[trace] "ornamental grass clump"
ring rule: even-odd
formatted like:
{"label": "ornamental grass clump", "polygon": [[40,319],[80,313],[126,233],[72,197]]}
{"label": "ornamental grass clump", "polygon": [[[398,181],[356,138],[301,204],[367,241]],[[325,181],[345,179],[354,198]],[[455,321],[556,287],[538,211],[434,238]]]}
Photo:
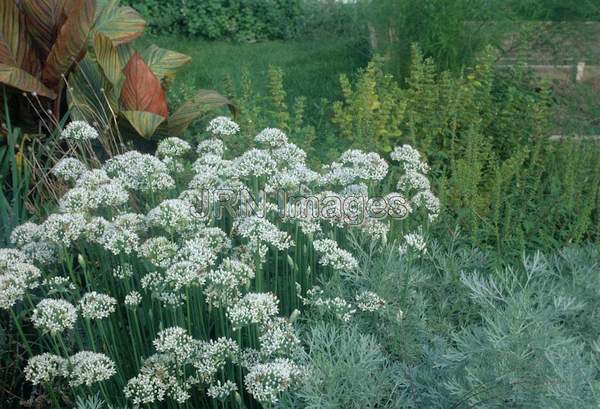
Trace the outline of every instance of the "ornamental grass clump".
{"label": "ornamental grass clump", "polygon": [[[305,152],[289,141],[282,130],[267,128],[256,137],[257,146],[234,158],[227,155],[228,140],[240,130],[229,118],[218,117],[208,125],[206,138],[195,147],[183,140],[168,138],[159,144],[156,156],[132,151],[111,158],[99,168],[89,169],[72,157],[62,160],[52,172],[71,187],[60,200],[58,210],[38,225],[30,222],[16,228],[11,237],[16,249],[0,249],[0,307],[13,311],[13,318],[30,356],[25,375],[32,383],[43,386],[42,393],[52,408],[61,408],[63,396],[99,394],[109,404],[159,407],[207,407],[272,406],[307,373],[298,359],[302,346],[294,323],[301,309],[316,308],[342,321],[349,321],[357,312],[372,313],[386,307],[386,301],[373,291],[362,291],[347,299],[325,297],[317,286],[321,281],[353,273],[359,266],[353,254],[345,249],[349,230],[384,243],[390,229],[403,229],[407,215],[435,219],[440,207],[426,182],[427,166],[404,146],[397,156],[401,178],[415,178],[399,184],[400,191],[377,197],[391,166],[377,154],[354,150],[344,153],[339,160],[317,172],[307,165]],[[396,242],[397,247],[415,245]]]}

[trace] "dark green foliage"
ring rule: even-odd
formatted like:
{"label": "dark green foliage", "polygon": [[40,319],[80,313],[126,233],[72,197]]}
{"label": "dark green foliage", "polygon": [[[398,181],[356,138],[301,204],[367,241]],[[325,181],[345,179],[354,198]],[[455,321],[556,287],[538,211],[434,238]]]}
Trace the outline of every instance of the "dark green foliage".
{"label": "dark green foliage", "polygon": [[517,70],[508,74],[496,72],[494,68],[495,54],[490,50],[480,56],[474,68],[461,75],[439,72],[431,59],[424,59],[419,49],[413,46],[412,63],[404,88],[385,74],[380,61],[375,59],[353,82],[342,76],[343,100],[335,103],[333,121],[348,145],[360,148],[376,145],[378,150],[388,153],[396,144],[409,143],[425,154],[431,166],[434,185],[444,207],[442,231],[458,226],[472,244],[496,249],[500,253],[518,255],[523,249],[556,248],[564,244],[597,239],[599,223],[598,214],[600,176],[600,146],[591,141],[555,141],[548,139],[554,131],[554,104],[552,92],[529,77],[526,71]]}
{"label": "dark green foliage", "polygon": [[176,34],[192,37],[200,37],[208,39],[232,38],[241,41],[253,41],[267,39],[283,39],[291,37],[295,28],[295,21],[299,16],[301,8],[301,0],[236,0],[232,1],[214,0],[170,1],[154,0],[148,1],[130,0],[129,4],[138,10],[149,22],[149,27],[154,33],[167,34]]}

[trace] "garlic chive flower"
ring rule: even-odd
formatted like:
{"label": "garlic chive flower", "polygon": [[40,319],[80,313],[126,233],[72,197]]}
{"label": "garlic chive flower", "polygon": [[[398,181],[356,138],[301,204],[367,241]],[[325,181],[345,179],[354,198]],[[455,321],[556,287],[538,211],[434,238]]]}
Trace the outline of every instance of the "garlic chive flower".
{"label": "garlic chive flower", "polygon": [[210,121],[207,127],[207,132],[215,136],[221,136],[219,137],[228,136],[232,136],[238,133],[240,129],[238,124],[228,118],[223,116],[220,116],[215,118]]}
{"label": "garlic chive flower", "polygon": [[25,378],[34,385],[45,384],[43,385],[51,384],[56,381],[56,379],[65,375],[66,367],[66,361],[60,356],[49,353],[44,353],[39,355],[34,356],[29,359],[27,365],[24,370]]}
{"label": "garlic chive flower", "polygon": [[69,157],[65,157],[58,161],[50,171],[55,177],[64,181],[72,183],[76,181],[84,172],[88,170],[86,166],[79,160],[75,158]]}
{"label": "garlic chive flower", "polygon": [[96,129],[84,121],[74,121],[69,123],[61,133],[61,138],[63,139],[70,140],[76,142],[81,142],[98,138],[98,133]]}
{"label": "garlic chive flower", "polygon": [[92,291],[83,295],[83,296],[79,302],[79,308],[83,317],[89,319],[102,319],[107,317],[115,311],[117,302],[114,298],[106,294],[97,293],[96,291]]}
{"label": "garlic chive flower", "polygon": [[257,365],[251,368],[245,377],[244,381],[247,391],[258,401],[264,404],[274,404],[278,402],[281,394],[289,388],[296,379],[300,376],[301,370],[297,365],[288,359],[281,358],[271,362]]}
{"label": "garlic chive flower", "polygon": [[67,359],[66,368],[67,366],[67,376],[69,380],[69,386],[76,387],[83,385],[90,386],[95,383],[104,381],[111,378],[116,372],[115,364],[110,358],[103,354],[89,351],[79,352]]}
{"label": "garlic chive flower", "polygon": [[313,244],[315,250],[319,256],[319,263],[324,266],[331,266],[334,270],[345,271],[350,271],[354,270],[358,267],[358,263],[351,253],[338,247],[338,245],[334,240],[328,239],[321,239],[319,240],[315,240]]}
{"label": "garlic chive flower", "polygon": [[45,332],[55,335],[67,329],[72,329],[77,319],[77,313],[76,309],[72,304],[65,300],[59,299],[42,299],[37,305],[33,312],[31,319],[35,327],[40,329]]}

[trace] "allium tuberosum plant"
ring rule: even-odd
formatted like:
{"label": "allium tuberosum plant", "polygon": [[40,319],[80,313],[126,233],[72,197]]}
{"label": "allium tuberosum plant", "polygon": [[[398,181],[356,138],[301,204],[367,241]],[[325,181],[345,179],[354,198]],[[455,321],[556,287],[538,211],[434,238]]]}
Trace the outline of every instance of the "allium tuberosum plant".
{"label": "allium tuberosum plant", "polygon": [[[54,409],[74,398],[99,393],[107,403],[149,407],[270,407],[301,378],[311,372],[297,361],[302,344],[295,330],[295,321],[302,308],[317,308],[347,322],[356,313],[373,313],[387,304],[376,293],[364,291],[349,299],[322,297],[317,284],[323,279],[350,273],[359,266],[355,257],[344,248],[348,231],[358,232],[383,243],[390,228],[401,227],[406,217],[423,214],[434,220],[440,207],[425,178],[427,167],[411,146],[397,147],[392,155],[401,176],[397,192],[378,196],[382,180],[389,177],[389,164],[377,154],[353,150],[345,152],[339,160],[316,172],[306,164],[306,154],[277,129],[265,129],[254,138],[257,146],[236,157],[227,156],[228,138],[240,131],[238,125],[221,116],[208,124],[207,137],[195,147],[182,139],[168,138],[160,142],[155,156],[132,151],[111,158],[99,168],[89,169],[75,158],[66,158],[56,165],[52,173],[72,186],[59,201],[59,210],[38,225],[30,222],[17,227],[11,236],[16,248],[0,250],[0,307],[10,310],[30,357],[24,374]],[[76,140],[94,136],[92,129],[79,124],[77,135],[64,135]],[[414,247],[414,237],[402,246]]]}

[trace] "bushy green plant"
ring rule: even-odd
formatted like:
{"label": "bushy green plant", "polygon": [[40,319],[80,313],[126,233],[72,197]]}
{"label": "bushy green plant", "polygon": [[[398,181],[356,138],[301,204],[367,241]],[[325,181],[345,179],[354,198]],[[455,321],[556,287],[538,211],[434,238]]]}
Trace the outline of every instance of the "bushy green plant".
{"label": "bushy green plant", "polygon": [[[380,192],[379,183],[388,176],[389,165],[377,154],[351,150],[317,173],[306,164],[306,154],[276,128],[265,129],[254,138],[258,146],[233,157],[226,152],[227,140],[239,132],[239,125],[222,116],[210,121],[205,138],[198,144],[196,160],[189,142],[172,137],[160,142],[155,156],[132,151],[111,158],[99,168],[90,169],[75,158],[63,158],[52,170],[53,175],[73,185],[59,201],[59,210],[40,224],[28,222],[15,229],[10,238],[18,249],[0,249],[1,308],[9,311],[29,359],[23,374],[37,387],[40,403],[59,409],[75,397],[99,392],[107,404],[123,404],[126,398],[134,404],[166,405],[187,404],[203,407],[212,405],[257,407],[275,404],[284,392],[301,380],[302,364],[298,359],[301,343],[294,327],[300,310],[308,308],[346,322],[356,314],[374,314],[385,305],[375,292],[350,293],[344,298],[324,299],[316,280],[351,274],[359,265],[351,253],[345,250],[348,230],[368,236],[372,242],[385,242],[388,232],[402,230],[406,217],[436,219],[440,204],[427,186],[427,166],[411,146],[397,147],[391,158],[400,164],[393,177],[403,175],[399,193]],[[72,122],[61,135],[83,152],[90,139],[98,138],[98,132],[88,123]],[[421,248],[423,239],[418,234],[406,238],[405,246]],[[367,203],[381,195],[380,205],[372,209]]]}
{"label": "bushy green plant", "polygon": [[[321,298],[334,297],[356,288],[373,289],[385,300],[385,307],[378,312],[378,320],[356,314],[348,325],[376,341],[372,349],[381,351],[393,373],[396,394],[395,403],[403,407],[451,408],[466,406],[489,408],[510,407],[593,407],[598,404],[597,383],[600,375],[597,357],[598,274],[593,269],[600,256],[596,247],[570,248],[550,256],[535,253],[504,268],[488,254],[461,244],[460,236],[438,242],[429,239],[426,251],[405,251],[393,241],[383,248],[358,241],[351,245],[361,266],[354,274],[346,275],[340,280],[328,280]],[[339,375],[342,385],[362,372],[354,367]],[[330,334],[323,339],[334,339],[339,330],[334,327],[316,326]],[[321,349],[308,352],[309,359],[320,363]],[[322,320],[320,316],[308,316],[306,324],[309,328]],[[308,395],[313,399],[337,396],[335,392]],[[392,379],[379,382],[385,386]]]}
{"label": "bushy green plant", "polygon": [[294,35],[295,25],[301,9],[301,0],[248,0],[234,1],[214,0],[202,1],[198,0],[186,1],[179,0],[167,3],[159,0],[148,1],[130,0],[129,4],[142,13],[149,21],[150,28],[153,32],[161,34],[176,34],[192,37],[201,37],[209,39],[231,38],[241,41],[255,41],[265,39],[284,39]]}
{"label": "bushy green plant", "polygon": [[373,335],[361,333],[355,326],[342,326],[332,323],[320,323],[311,325],[304,336],[307,351],[302,360],[307,368],[307,375],[301,381],[299,386],[293,393],[286,396],[278,407],[285,408],[329,409],[340,408],[401,408],[404,403],[400,397],[399,386],[392,366]]}
{"label": "bushy green plant", "polygon": [[597,236],[598,171],[596,158],[599,154],[597,146],[565,141],[558,143],[549,139],[552,127],[552,96],[550,91],[542,86],[540,91],[532,91],[530,79],[525,73],[517,71],[510,80],[494,71],[494,53],[490,50],[481,56],[475,68],[460,76],[455,76],[448,72],[439,73],[432,60],[424,58],[418,48],[414,47],[411,69],[405,87],[400,87],[389,74],[385,74],[380,61],[375,59],[353,82],[342,76],[343,100],[335,103],[333,121],[347,144],[358,146],[375,143],[384,153],[394,144],[406,142],[414,145],[427,154],[435,176],[435,185],[447,210],[447,221],[450,226],[459,225],[464,233],[474,243],[493,247],[503,252],[519,252],[522,248],[558,247],[562,244],[593,239]]}
{"label": "bushy green plant", "polygon": [[419,43],[426,57],[431,57],[444,69],[459,72],[464,67],[472,65],[478,54],[491,44],[499,46],[504,34],[515,27],[510,22],[514,16],[503,2],[490,3],[484,0],[459,0],[455,1],[433,0],[418,1],[414,0],[366,0],[365,5],[366,17],[369,21],[371,44],[377,53],[386,54],[388,66],[394,74],[402,76],[408,74],[412,43]]}

